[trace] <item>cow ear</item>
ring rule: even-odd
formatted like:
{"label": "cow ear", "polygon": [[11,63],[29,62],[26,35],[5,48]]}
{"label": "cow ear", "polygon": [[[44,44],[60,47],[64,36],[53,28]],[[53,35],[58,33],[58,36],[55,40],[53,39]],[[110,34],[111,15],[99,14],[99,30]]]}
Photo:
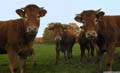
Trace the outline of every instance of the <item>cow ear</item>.
{"label": "cow ear", "polygon": [[105,14],[102,10],[101,12],[97,13],[97,18],[103,17]]}
{"label": "cow ear", "polygon": [[44,9],[43,8],[43,7],[39,9],[39,13],[40,17],[42,17],[46,15],[47,11]]}
{"label": "cow ear", "polygon": [[25,13],[23,8],[19,9],[17,9],[16,12],[19,16],[25,18]]}
{"label": "cow ear", "polygon": [[84,26],[80,26],[81,29],[84,29]]}
{"label": "cow ear", "polygon": [[76,17],[74,19],[79,22],[82,22],[82,18],[80,14],[76,14]]}
{"label": "cow ear", "polygon": [[84,31],[84,26],[80,26],[81,31]]}

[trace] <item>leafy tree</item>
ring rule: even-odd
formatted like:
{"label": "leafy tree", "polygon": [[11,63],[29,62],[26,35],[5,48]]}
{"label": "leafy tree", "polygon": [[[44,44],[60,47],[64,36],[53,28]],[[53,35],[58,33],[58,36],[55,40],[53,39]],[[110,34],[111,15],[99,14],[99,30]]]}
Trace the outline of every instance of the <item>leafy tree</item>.
{"label": "leafy tree", "polygon": [[[54,41],[53,32],[50,30],[48,29],[58,23],[60,22],[54,22],[55,23],[51,22],[53,23],[49,23],[47,27],[45,29],[43,35],[44,43],[54,43]],[[62,23],[60,23],[60,24],[61,24]]]}
{"label": "leafy tree", "polygon": [[49,28],[46,28],[44,32],[45,32],[43,35],[44,43],[53,43],[54,41],[53,37],[53,33],[52,32],[47,29]]}
{"label": "leafy tree", "polygon": [[79,26],[75,23],[71,22],[73,23],[69,23],[68,25],[68,29],[72,31],[72,32],[76,34],[76,36],[78,36],[80,32],[80,30]]}
{"label": "leafy tree", "polygon": [[44,44],[45,43],[53,43],[53,41],[54,43],[53,32],[49,30],[49,28],[51,24],[48,24],[49,26],[45,28],[43,35]]}

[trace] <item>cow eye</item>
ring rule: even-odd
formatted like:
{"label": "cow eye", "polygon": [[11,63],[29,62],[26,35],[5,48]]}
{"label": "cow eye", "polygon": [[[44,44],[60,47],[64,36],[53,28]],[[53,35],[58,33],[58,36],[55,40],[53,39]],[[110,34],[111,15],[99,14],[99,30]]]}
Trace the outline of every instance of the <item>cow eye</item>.
{"label": "cow eye", "polygon": [[82,23],[85,24],[85,20],[82,20]]}
{"label": "cow eye", "polygon": [[37,17],[38,21],[40,19],[40,15],[38,13]]}
{"label": "cow eye", "polygon": [[96,25],[97,23],[98,25],[98,19],[96,17],[94,21]]}
{"label": "cow eye", "polygon": [[25,16],[26,19],[28,17],[26,13]]}
{"label": "cow eye", "polygon": [[98,21],[96,17],[95,20],[96,23]]}
{"label": "cow eye", "polygon": [[41,15],[37,14],[37,17],[40,18],[40,16]]}

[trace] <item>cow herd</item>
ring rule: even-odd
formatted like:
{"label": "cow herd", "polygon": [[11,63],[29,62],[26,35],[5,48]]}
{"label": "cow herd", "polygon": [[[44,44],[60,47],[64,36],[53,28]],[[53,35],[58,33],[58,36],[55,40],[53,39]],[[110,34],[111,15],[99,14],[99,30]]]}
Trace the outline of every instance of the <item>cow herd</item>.
{"label": "cow herd", "polygon": [[[33,63],[35,63],[34,60],[35,60],[34,55],[35,54],[34,51],[33,46],[34,42],[33,42],[38,31],[39,26],[40,22],[40,17],[44,17],[47,12],[47,10],[42,7],[38,7],[37,5],[31,4],[16,10],[16,13],[21,17],[20,19],[4,21],[0,21],[0,54],[4,53],[8,53],[10,72],[13,73],[18,73],[17,62],[17,61],[19,57],[21,67],[20,71],[21,73],[25,73],[25,66],[26,61],[25,61],[27,57],[32,55],[33,59]],[[103,54],[105,53],[103,52],[107,52],[107,62],[108,70],[111,71],[112,71],[112,66],[115,48],[119,42],[120,32],[120,28],[119,30],[120,24],[120,16],[106,16],[104,11],[103,13],[100,8],[99,10],[86,10],[76,15],[74,19],[78,22],[82,23],[84,25],[82,26],[81,27],[82,31],[81,32],[77,38],[78,38],[78,42],[80,46],[81,52],[81,61],[85,56],[85,50],[87,49],[89,55],[89,50],[92,57],[93,55],[94,57],[94,49],[97,49],[97,58],[96,62],[98,65],[99,73],[102,73],[103,69],[100,66]],[[56,64],[60,63],[59,62],[59,59],[60,51],[64,53],[64,59],[70,61],[70,60],[72,57],[72,50],[73,46],[76,41],[76,35],[70,31],[66,30],[66,27],[61,25],[62,24],[53,24],[55,25],[51,27],[48,29],[54,33],[55,34],[53,34],[55,42],[56,48]]]}

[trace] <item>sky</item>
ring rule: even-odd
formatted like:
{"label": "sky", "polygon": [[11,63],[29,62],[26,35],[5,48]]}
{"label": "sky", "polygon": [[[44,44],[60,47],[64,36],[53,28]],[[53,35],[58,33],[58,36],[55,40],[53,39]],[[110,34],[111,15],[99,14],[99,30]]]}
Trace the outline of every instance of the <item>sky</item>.
{"label": "sky", "polygon": [[45,16],[41,18],[40,19],[40,27],[38,32],[37,37],[42,37],[43,33],[45,28],[47,27],[48,23],[55,22],[59,22],[69,24],[67,23],[74,22],[78,24],[76,25],[83,25],[79,23],[74,20],[75,14],[82,12],[84,10],[99,10],[97,9],[102,8],[102,11],[104,11],[106,15],[120,15],[120,0],[1,0],[0,5],[0,18],[1,22],[3,20],[7,20],[20,18],[15,12],[16,9],[24,7],[29,4],[35,4],[39,6],[40,7],[44,7],[47,11],[47,12],[46,16]]}

